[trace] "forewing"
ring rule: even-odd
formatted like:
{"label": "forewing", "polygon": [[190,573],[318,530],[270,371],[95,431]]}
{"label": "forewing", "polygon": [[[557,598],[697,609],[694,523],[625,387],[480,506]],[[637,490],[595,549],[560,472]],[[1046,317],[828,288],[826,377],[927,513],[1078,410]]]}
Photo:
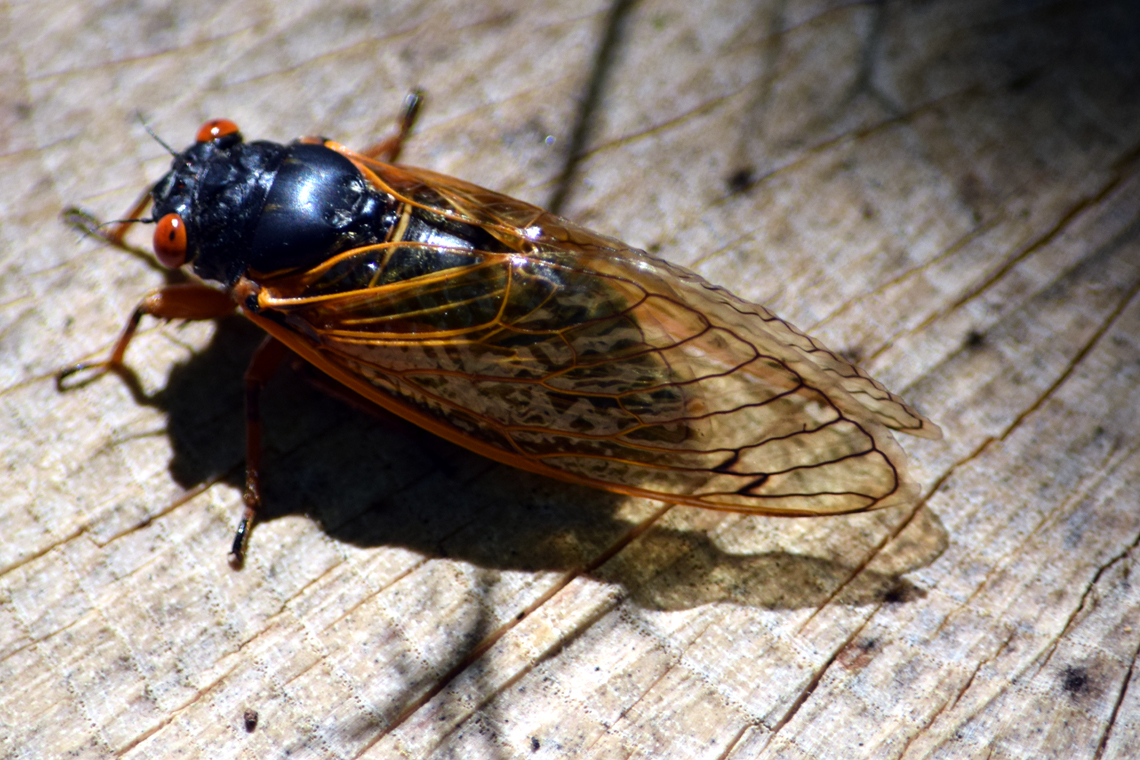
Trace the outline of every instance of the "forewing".
{"label": "forewing", "polygon": [[885,426],[931,436],[938,429],[855,367],[766,311],[663,261],[583,229],[526,204],[437,174],[368,163],[378,185],[419,209],[483,228],[502,244],[503,251],[469,250],[416,243],[393,243],[350,251],[309,272],[262,283],[258,314],[288,331],[307,358],[388,408],[459,443],[510,464],[599,487],[711,508],[785,514],[841,513],[910,501],[917,491],[905,473],[905,457]]}
{"label": "forewing", "polygon": [[553,247],[565,246],[596,251],[611,251],[614,258],[628,257],[665,270],[666,278],[673,276],[705,292],[694,296],[714,309],[730,309],[756,318],[775,340],[801,353],[845,390],[879,422],[890,429],[925,438],[938,439],[943,435],[937,425],[915,410],[860,368],[761,306],[744,301],[725,289],[713,285],[691,272],[627,246],[615,239],[600,235],[524,202],[448,176],[421,169],[392,166],[346,151],[380,188],[408,202],[439,214],[494,230],[511,248],[525,249],[527,240]]}

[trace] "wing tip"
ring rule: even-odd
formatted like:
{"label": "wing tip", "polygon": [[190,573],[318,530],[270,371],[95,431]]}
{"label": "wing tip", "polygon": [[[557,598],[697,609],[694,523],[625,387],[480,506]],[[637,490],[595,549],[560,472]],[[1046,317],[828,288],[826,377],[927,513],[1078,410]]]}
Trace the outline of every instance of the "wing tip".
{"label": "wing tip", "polygon": [[930,440],[942,440],[944,437],[944,433],[940,426],[939,426],[924,416],[915,414],[920,423],[918,427],[897,428],[898,431],[909,435]]}

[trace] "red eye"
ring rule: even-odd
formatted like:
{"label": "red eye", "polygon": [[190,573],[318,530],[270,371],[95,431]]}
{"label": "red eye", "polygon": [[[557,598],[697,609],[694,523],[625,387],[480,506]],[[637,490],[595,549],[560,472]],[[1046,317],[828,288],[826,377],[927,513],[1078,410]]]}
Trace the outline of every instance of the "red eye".
{"label": "red eye", "polygon": [[209,142],[232,135],[238,135],[240,139],[240,131],[237,125],[233,122],[227,119],[213,119],[202,125],[197,134],[196,138],[197,142],[202,143]]}
{"label": "red eye", "polygon": [[178,213],[169,213],[162,217],[158,222],[155,230],[153,244],[156,255],[162,264],[173,269],[180,267],[185,263],[187,251],[187,236],[184,222]]}

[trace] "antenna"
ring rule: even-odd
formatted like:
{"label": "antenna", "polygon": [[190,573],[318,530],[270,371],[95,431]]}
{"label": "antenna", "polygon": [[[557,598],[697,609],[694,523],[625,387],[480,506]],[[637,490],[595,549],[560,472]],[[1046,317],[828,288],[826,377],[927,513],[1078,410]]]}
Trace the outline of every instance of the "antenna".
{"label": "antenna", "polygon": [[178,153],[156,134],[154,130],[147,124],[145,117],[141,111],[135,113],[141,124],[151,137],[165,149],[169,153],[174,157],[177,157]]}

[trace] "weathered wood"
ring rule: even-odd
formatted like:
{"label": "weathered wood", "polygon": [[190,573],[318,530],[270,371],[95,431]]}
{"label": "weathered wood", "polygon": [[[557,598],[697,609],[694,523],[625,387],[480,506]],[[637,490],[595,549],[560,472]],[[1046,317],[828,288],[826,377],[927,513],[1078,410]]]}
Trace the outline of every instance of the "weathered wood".
{"label": "weathered wood", "polygon": [[[5,5],[0,15],[0,513],[0,755],[7,757],[290,757],[1132,758],[1140,744],[1140,586],[1132,582],[1140,538],[1140,178],[1140,13],[1133,2],[1029,5],[943,0],[913,5],[692,2],[369,5],[233,3]],[[58,220],[62,207],[77,203],[106,218],[122,212],[170,160],[131,116],[141,109],[158,135],[181,147],[208,116],[232,117],[251,138],[323,134],[360,146],[387,132],[404,92],[418,84],[431,99],[404,159],[542,204],[564,191],[563,214],[691,267],[851,353],[945,428],[945,441],[902,440],[926,489],[921,508],[815,520],[761,519],[676,507],[641,535],[637,531],[662,505],[591,492],[506,469],[406,428],[371,419],[286,371],[266,391],[266,497],[274,516],[255,530],[245,571],[231,572],[224,557],[239,509],[243,435],[240,376],[259,335],[246,323],[146,326],[127,356],[141,392],[111,377],[60,395],[51,376],[61,365],[106,353],[135,300],[163,279],[158,270],[76,235]],[[581,158],[567,169],[567,149],[580,122]]]}

